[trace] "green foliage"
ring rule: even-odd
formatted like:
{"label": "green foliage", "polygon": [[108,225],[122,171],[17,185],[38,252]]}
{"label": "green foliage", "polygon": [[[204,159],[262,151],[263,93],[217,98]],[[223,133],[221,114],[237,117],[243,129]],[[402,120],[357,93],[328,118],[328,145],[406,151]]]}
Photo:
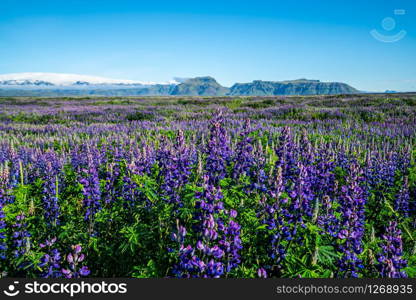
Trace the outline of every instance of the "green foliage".
{"label": "green foliage", "polygon": [[129,113],[126,117],[126,120],[131,121],[149,121],[154,119],[154,115],[145,112],[137,111],[137,112],[130,114]]}

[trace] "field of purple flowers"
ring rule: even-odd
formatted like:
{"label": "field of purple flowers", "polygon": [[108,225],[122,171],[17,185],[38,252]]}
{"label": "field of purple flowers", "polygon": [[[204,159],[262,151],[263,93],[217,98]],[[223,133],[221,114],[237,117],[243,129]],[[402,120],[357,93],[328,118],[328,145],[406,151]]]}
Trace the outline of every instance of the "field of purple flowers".
{"label": "field of purple flowers", "polygon": [[227,98],[0,98],[0,277],[226,277],[230,278],[281,277],[416,277],[416,94],[390,95]]}

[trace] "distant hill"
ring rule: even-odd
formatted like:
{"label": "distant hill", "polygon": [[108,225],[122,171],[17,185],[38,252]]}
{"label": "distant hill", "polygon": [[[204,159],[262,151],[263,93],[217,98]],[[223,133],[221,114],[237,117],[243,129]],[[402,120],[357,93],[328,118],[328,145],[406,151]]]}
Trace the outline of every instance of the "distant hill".
{"label": "distant hill", "polygon": [[205,77],[198,77],[189,79],[177,85],[172,91],[171,95],[196,96],[220,96],[228,94],[228,88],[222,86],[212,77],[207,76]]}
{"label": "distant hill", "polygon": [[273,82],[275,81],[265,81],[257,80],[250,83],[236,83],[230,88],[229,95],[259,96],[282,95],[312,95],[335,94],[349,94],[358,93],[359,91],[345,83],[333,82],[321,82],[318,80],[314,80],[298,79],[300,80]]}
{"label": "distant hill", "polygon": [[85,95],[108,96],[228,96],[262,96],[285,95],[311,95],[334,94],[347,94],[358,93],[359,91],[345,83],[335,82],[322,82],[318,80],[303,79],[283,81],[268,81],[256,80],[250,83],[236,83],[230,88],[222,86],[213,78],[208,76],[192,78],[176,78],[172,81],[164,83],[141,82],[128,80],[118,80],[91,76],[72,74],[38,73],[16,73],[0,75],[0,96],[81,96]]}

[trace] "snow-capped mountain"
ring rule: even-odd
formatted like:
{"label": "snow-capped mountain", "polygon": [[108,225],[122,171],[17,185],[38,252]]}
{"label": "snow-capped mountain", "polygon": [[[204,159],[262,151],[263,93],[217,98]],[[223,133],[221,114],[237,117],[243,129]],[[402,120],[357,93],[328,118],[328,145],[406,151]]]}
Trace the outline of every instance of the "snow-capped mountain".
{"label": "snow-capped mountain", "polygon": [[74,87],[97,86],[107,86],[105,85],[114,86],[146,86],[160,84],[179,84],[175,80],[163,83],[134,81],[132,80],[112,79],[94,76],[73,74],[57,73],[42,73],[39,72],[35,73],[20,73],[0,74],[0,86],[5,87],[43,87],[53,87],[57,88],[62,87]]}

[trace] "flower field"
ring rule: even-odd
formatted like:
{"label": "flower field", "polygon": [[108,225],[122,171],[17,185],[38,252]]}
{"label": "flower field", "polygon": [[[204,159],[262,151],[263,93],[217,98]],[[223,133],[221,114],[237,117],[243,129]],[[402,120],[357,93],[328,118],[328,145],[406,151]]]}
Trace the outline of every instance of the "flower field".
{"label": "flower field", "polygon": [[140,98],[0,98],[0,277],[140,277],[222,277],[233,278],[282,277],[416,277],[416,94],[388,95],[366,95],[312,96],[305,97],[201,98],[148,97]]}

